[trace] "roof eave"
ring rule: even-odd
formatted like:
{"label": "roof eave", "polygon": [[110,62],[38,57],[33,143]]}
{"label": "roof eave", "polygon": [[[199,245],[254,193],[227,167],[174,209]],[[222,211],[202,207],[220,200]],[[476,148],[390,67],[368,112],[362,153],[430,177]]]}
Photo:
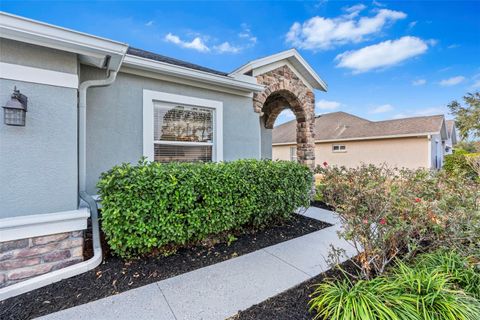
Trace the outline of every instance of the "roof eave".
{"label": "roof eave", "polygon": [[230,76],[223,76],[207,72],[184,67],[149,59],[127,54],[123,62],[124,66],[128,67],[176,77],[220,86],[227,88],[244,92],[259,92],[263,90],[264,86],[253,82],[253,77],[251,82],[236,79]]}
{"label": "roof eave", "polygon": [[[419,133],[407,134],[397,135],[375,136],[364,137],[350,138],[341,138],[331,139],[315,140],[315,143],[339,142],[355,141],[368,140],[373,140],[390,139],[401,138],[424,137],[435,134],[438,134],[438,132],[427,132],[425,133]],[[296,142],[281,142],[275,143],[275,142],[271,144],[274,145],[287,145],[296,144]]]}
{"label": "roof eave", "polygon": [[128,48],[127,44],[91,35],[49,24],[29,19],[0,11],[0,37],[55,49],[78,54],[80,58],[97,67],[113,70],[118,70],[122,63],[123,58]]}

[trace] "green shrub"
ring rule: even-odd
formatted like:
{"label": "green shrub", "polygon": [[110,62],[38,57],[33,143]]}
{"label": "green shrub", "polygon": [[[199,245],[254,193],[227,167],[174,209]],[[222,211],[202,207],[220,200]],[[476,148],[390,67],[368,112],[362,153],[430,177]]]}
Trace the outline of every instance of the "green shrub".
{"label": "green shrub", "polygon": [[467,159],[472,156],[479,155],[477,154],[470,154],[463,150],[457,150],[452,154],[446,155],[444,159],[443,169],[450,174],[459,175],[463,175],[474,180],[478,175],[474,168],[470,165]]}
{"label": "green shrub", "polygon": [[360,280],[355,283],[347,279],[340,281],[326,281],[317,286],[310,301],[310,311],[316,313],[316,318],[339,320],[351,320],[355,319],[378,320],[382,319],[393,320],[455,320],[459,319],[472,320],[480,318],[480,301],[469,295],[458,285],[457,279],[449,273],[440,271],[442,264],[450,265],[455,264],[455,271],[458,275],[467,270],[466,266],[447,260],[434,258],[429,255],[412,266],[400,262],[387,274],[368,280]]}
{"label": "green shrub", "polygon": [[357,251],[357,262],[361,266],[363,278],[368,279],[373,275],[382,274],[389,263],[400,256],[408,258],[424,246],[434,247],[444,245],[452,246],[460,245],[474,250],[480,239],[480,191],[480,185],[471,180],[458,175],[451,175],[441,172],[422,170],[392,169],[384,166],[365,165],[357,168],[319,167],[316,171],[322,175],[321,188],[316,189],[322,194],[322,199],[336,210],[345,228],[338,235],[353,244]]}
{"label": "green shrub", "polygon": [[241,160],[223,163],[173,163],[163,164],[141,160],[137,165],[125,164],[119,165],[102,174],[98,186],[102,202],[102,227],[109,245],[114,252],[123,257],[142,255],[167,245],[182,245],[202,239],[209,235],[216,234],[249,225],[259,228],[273,221],[289,218],[296,208],[308,205],[312,181],[312,174],[306,166],[288,161],[277,161]]}

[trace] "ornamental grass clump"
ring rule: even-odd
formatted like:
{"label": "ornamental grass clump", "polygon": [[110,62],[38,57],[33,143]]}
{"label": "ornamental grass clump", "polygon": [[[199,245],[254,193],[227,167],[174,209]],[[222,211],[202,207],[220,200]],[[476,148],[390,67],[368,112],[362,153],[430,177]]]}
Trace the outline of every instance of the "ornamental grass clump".
{"label": "ornamental grass clump", "polygon": [[102,199],[102,227],[109,245],[113,252],[122,257],[130,257],[139,256],[167,246],[177,247],[204,239],[208,236],[246,227],[261,228],[272,222],[289,218],[297,208],[309,204],[313,175],[307,166],[287,161],[240,160],[222,163],[169,163],[165,164],[141,160],[137,165],[124,163],[102,174],[98,185],[99,193]]}
{"label": "ornamental grass clump", "polygon": [[347,320],[359,319],[374,320],[459,320],[475,320],[480,318],[480,300],[475,298],[475,291],[467,281],[477,281],[472,275],[470,267],[461,257],[439,251],[434,253],[421,256],[408,265],[398,260],[394,267],[383,275],[369,280],[353,280],[347,279],[334,281],[329,280],[317,286],[310,299],[310,311],[316,314],[314,319]]}

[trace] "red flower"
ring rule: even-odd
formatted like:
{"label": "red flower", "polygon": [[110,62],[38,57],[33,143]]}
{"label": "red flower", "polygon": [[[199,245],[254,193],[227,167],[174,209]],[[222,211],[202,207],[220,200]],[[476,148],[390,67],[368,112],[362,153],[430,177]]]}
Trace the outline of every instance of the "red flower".
{"label": "red flower", "polygon": [[364,219],[363,222],[364,224],[368,224],[368,220],[366,219]]}
{"label": "red flower", "polygon": [[383,225],[387,224],[387,220],[385,218],[381,218],[379,221],[379,223]]}
{"label": "red flower", "polygon": [[329,165],[328,164],[325,160],[323,163],[323,167],[324,165],[325,167]]}
{"label": "red flower", "polygon": [[415,198],[415,202],[417,203],[421,202],[421,199],[419,198]]}

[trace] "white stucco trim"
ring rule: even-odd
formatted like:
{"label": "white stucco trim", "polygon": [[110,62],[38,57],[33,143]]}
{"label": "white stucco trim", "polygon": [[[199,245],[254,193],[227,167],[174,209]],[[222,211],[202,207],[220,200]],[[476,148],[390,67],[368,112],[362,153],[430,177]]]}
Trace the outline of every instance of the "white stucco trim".
{"label": "white stucco trim", "polygon": [[154,113],[153,109],[155,101],[188,105],[214,109],[214,130],[215,134],[213,147],[214,161],[223,161],[223,102],[221,101],[205,99],[181,95],[162,92],[149,90],[143,90],[143,155],[150,161],[154,161]]}
{"label": "white stucco trim", "polygon": [[0,242],[34,237],[54,234],[79,230],[83,230],[87,228],[87,220],[90,215],[89,208],[79,208],[78,210],[66,211],[52,213],[31,215],[25,216],[12,217],[0,219]]}
{"label": "white stucco trim", "polygon": [[47,85],[77,89],[79,84],[78,75],[74,74],[56,71],[33,67],[16,64],[12,64],[3,62],[0,62],[0,78],[5,79],[28,82]]}

